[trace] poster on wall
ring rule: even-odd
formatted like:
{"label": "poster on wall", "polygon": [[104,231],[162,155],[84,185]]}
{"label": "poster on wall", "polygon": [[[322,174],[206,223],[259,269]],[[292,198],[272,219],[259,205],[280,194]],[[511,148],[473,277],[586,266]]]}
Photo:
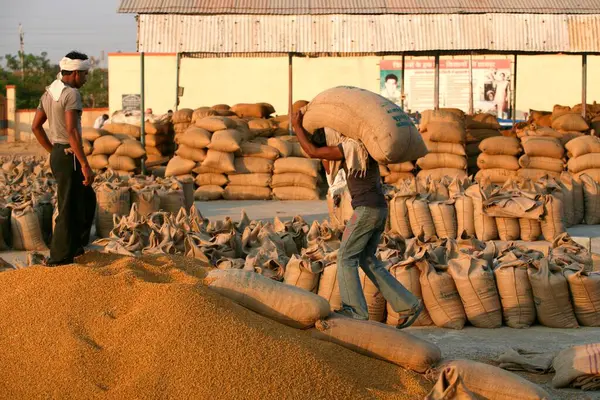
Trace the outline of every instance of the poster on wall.
{"label": "poster on wall", "polygon": [[[473,60],[472,74],[473,92],[473,106],[475,112],[488,112],[506,119],[510,113],[511,84],[512,76],[510,59],[488,59],[486,60]],[[435,67],[433,59],[414,59],[405,61],[404,76],[405,91],[404,108],[407,112],[420,112],[434,107],[434,79]],[[440,77],[439,100],[440,107],[452,107],[461,109],[465,112],[469,112],[469,60],[453,59],[440,59]],[[402,61],[387,60],[381,63],[380,72],[383,87],[385,83],[384,79],[392,69],[383,69],[386,67],[399,65],[400,71],[396,71],[401,74]]]}
{"label": "poster on wall", "polygon": [[382,60],[380,64],[380,95],[401,106],[402,98],[402,90],[401,86],[403,70],[402,69],[402,61]]}

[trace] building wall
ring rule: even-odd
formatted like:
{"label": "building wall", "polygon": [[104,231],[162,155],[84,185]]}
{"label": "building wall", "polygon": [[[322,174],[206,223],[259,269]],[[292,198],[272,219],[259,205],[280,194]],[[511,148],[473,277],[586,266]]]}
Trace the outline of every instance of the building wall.
{"label": "building wall", "polygon": [[[26,109],[16,110],[16,120],[14,125],[15,133],[15,138],[22,141],[35,140],[32,132],[31,127],[35,114],[36,110]],[[92,127],[96,119],[100,116],[109,112],[109,108],[87,108],[83,110],[82,117],[82,127]],[[43,128],[48,129],[48,123],[46,122]]]}

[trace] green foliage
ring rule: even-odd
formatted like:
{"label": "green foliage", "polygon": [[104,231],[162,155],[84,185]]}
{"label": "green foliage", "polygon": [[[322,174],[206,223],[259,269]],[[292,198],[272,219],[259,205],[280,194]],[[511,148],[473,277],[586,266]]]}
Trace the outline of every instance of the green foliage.
{"label": "green foliage", "polygon": [[[38,106],[39,100],[45,89],[55,79],[59,69],[58,65],[51,63],[47,57],[47,53],[43,52],[39,56],[31,54],[23,54],[23,73],[21,73],[21,66],[20,53],[16,55],[8,55],[4,56],[5,66],[0,65],[0,92],[5,93],[6,85],[16,85],[17,91],[17,109],[33,109]],[[96,69],[88,74],[88,81],[81,90],[84,107],[108,107],[108,70]]]}

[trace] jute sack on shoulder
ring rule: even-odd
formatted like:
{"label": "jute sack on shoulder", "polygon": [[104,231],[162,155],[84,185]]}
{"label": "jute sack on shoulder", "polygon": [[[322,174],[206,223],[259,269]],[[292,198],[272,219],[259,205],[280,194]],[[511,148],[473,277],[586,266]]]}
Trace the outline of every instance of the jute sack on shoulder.
{"label": "jute sack on shoulder", "polygon": [[223,194],[224,190],[221,186],[211,185],[201,186],[194,191],[194,199],[197,201],[208,201],[221,199]]}
{"label": "jute sack on shoulder", "polygon": [[505,241],[509,241],[518,240],[520,237],[520,229],[519,220],[516,218],[506,218],[496,217],[495,219],[497,227],[500,240]]}
{"label": "jute sack on shoulder", "polygon": [[267,159],[258,157],[239,157],[235,159],[234,166],[234,171],[230,172],[237,174],[249,174],[253,173],[268,174],[272,173],[274,164],[272,160]]}
{"label": "jute sack on shoulder", "polygon": [[531,157],[547,157],[561,159],[564,154],[564,148],[558,139],[551,137],[526,136],[522,138],[522,144],[525,153]]}
{"label": "jute sack on shoulder", "polygon": [[562,159],[553,158],[549,157],[533,157],[528,155],[524,155],[519,158],[518,164],[523,168],[537,169],[551,171],[557,173],[561,173],[564,169],[564,163]]}
{"label": "jute sack on shoulder", "polygon": [[596,136],[586,135],[574,139],[565,144],[566,149],[570,158],[574,158],[582,156],[591,153],[600,153],[600,139]]}
{"label": "jute sack on shoulder", "polygon": [[231,186],[246,186],[265,187],[269,187],[271,183],[272,175],[267,173],[255,173],[251,174],[237,174],[228,176]]}
{"label": "jute sack on shoulder", "polygon": [[570,159],[567,164],[569,172],[573,173],[577,173],[589,169],[596,169],[600,168],[600,153],[589,153],[584,155]]}
{"label": "jute sack on shoulder", "polygon": [[226,200],[269,200],[271,197],[271,190],[269,187],[247,186],[236,186],[229,184],[231,185],[226,186],[222,196]]}
{"label": "jute sack on shoulder", "polygon": [[206,152],[204,149],[194,148],[181,144],[175,153],[182,158],[193,161],[198,162],[203,162],[206,158]]}
{"label": "jute sack on shoulder", "polygon": [[303,187],[295,186],[288,187],[278,187],[273,189],[273,194],[276,199],[281,200],[319,200],[319,192],[315,189],[311,189]]}
{"label": "jute sack on shoulder", "polygon": [[492,183],[499,184],[503,184],[507,181],[517,176],[519,172],[500,168],[492,168],[490,169],[483,169],[479,170],[475,176],[475,180],[478,182],[482,182],[488,180]]}
{"label": "jute sack on shoulder", "polygon": [[366,147],[370,155],[381,164],[399,163],[414,160],[426,154],[427,150],[419,133],[407,114],[397,105],[385,98],[377,94],[366,90],[348,86],[342,86],[327,90],[316,96],[306,107],[303,122],[304,126],[308,131],[313,132],[317,129],[327,127],[334,129],[353,139],[360,140]]}
{"label": "jute sack on shoulder", "polygon": [[[539,386],[523,378],[516,374],[491,365],[468,360],[454,360],[443,365],[443,371],[448,374],[460,376],[462,382],[467,389],[474,395],[476,399],[499,400],[509,399],[530,400],[548,400],[552,397]],[[434,397],[430,394],[427,400],[451,400],[449,399],[462,400],[466,398],[461,397],[442,397]]]}
{"label": "jute sack on shoulder", "polygon": [[207,151],[206,159],[202,163],[202,167],[212,168],[220,171],[223,173],[231,173],[236,171],[236,168],[234,164],[234,157],[233,153],[223,152],[211,149]]}
{"label": "jute sack on shoulder", "polygon": [[549,263],[548,259],[545,258],[538,261],[534,261],[528,268],[528,276],[532,287],[538,319],[541,324],[548,327],[557,328],[576,328],[579,326],[575,317],[571,303],[568,285],[560,267]]}
{"label": "jute sack on shoulder", "polygon": [[333,315],[326,320],[318,321],[311,333],[314,338],[332,342],[364,355],[389,362],[407,369],[423,373],[435,366],[441,360],[441,351],[436,345],[397,329],[386,325],[370,321],[360,321],[345,317]]}
{"label": "jute sack on shoulder", "polygon": [[491,155],[504,155],[517,156],[521,151],[521,147],[519,139],[512,137],[498,136],[484,139],[479,145],[479,149],[484,153]]}
{"label": "jute sack on shoulder", "polygon": [[417,160],[417,165],[422,169],[450,168],[457,169],[466,169],[467,165],[466,158],[463,156],[459,156],[454,154],[438,153],[430,153]]}
{"label": "jute sack on shoulder", "polygon": [[308,291],[267,278],[254,272],[239,270],[213,270],[208,273],[205,282],[209,288],[254,311],[262,315],[292,327],[302,329],[310,328],[319,320],[328,316],[330,312],[330,307],[327,301],[321,297]]}
{"label": "jute sack on shoulder", "polygon": [[[422,299],[421,285],[420,280],[420,271],[415,264],[413,260],[405,260],[391,267],[389,272],[409,291],[417,298]],[[387,313],[386,323],[393,326],[397,326],[399,321],[399,314],[393,310],[393,309],[388,301],[386,309]],[[434,324],[426,308],[424,309],[413,325],[416,326],[430,326]]]}
{"label": "jute sack on shoulder", "polygon": [[519,162],[515,156],[507,155],[491,155],[483,153],[478,156],[477,162],[477,166],[482,169],[491,169],[495,168],[513,171],[517,171],[519,168]]}
{"label": "jute sack on shoulder", "polygon": [[536,315],[534,299],[532,289],[529,282],[527,266],[529,261],[520,259],[511,251],[499,257],[494,272],[503,312],[503,317],[506,325],[512,328],[526,328],[535,323]]}
{"label": "jute sack on shoulder", "polygon": [[210,144],[212,135],[210,132],[205,129],[199,128],[195,126],[191,126],[178,138],[179,144],[187,146],[196,149],[201,149],[206,148]]}
{"label": "jute sack on shoulder", "polygon": [[579,323],[583,326],[600,327],[600,271],[594,272],[587,272],[584,267],[575,264],[564,269],[564,274],[568,282],[572,298],[575,315]]}
{"label": "jute sack on shoulder", "polygon": [[461,254],[458,258],[450,260],[448,270],[455,283],[457,289],[461,299],[468,319],[474,326],[482,328],[499,328],[502,324],[502,318],[501,305],[496,286],[493,272],[490,269],[486,260],[466,254]]}
{"label": "jute sack on shoulder", "polygon": [[466,321],[466,314],[454,281],[445,268],[441,267],[437,268],[427,260],[420,260],[416,264],[420,271],[420,281],[423,300],[432,320],[436,326],[451,329],[462,329]]}
{"label": "jute sack on shoulder", "polygon": [[297,157],[289,157],[287,158],[281,158],[275,161],[274,166],[274,174],[291,173],[302,173],[313,177],[317,177],[319,172],[320,166],[321,164],[319,160],[308,159]]}
{"label": "jute sack on shoulder", "polygon": [[271,188],[297,186],[315,190],[317,189],[317,178],[305,174],[299,173],[284,173],[272,175]]}
{"label": "jute sack on shoulder", "polygon": [[466,156],[465,146],[461,143],[438,142],[428,141],[426,139],[425,144],[427,148],[430,153],[445,153],[452,154],[460,156]]}

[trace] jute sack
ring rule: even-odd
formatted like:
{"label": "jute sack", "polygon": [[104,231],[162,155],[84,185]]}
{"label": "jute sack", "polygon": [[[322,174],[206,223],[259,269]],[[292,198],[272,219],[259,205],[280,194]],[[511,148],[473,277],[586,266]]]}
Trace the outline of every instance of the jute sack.
{"label": "jute sack", "polygon": [[564,149],[559,140],[555,138],[549,137],[526,136],[522,138],[522,144],[525,153],[531,157],[547,157],[561,159],[564,154]]}
{"label": "jute sack", "polygon": [[483,152],[489,155],[504,155],[517,156],[521,152],[521,148],[519,139],[512,137],[496,136],[498,137],[493,137],[484,139],[479,145],[479,149]]}
{"label": "jute sack", "polygon": [[212,168],[220,171],[223,173],[229,173],[236,172],[236,167],[234,163],[234,157],[233,153],[221,152],[216,150],[210,149],[207,152],[206,159],[202,163],[202,167]]}
{"label": "jute sack", "polygon": [[240,157],[235,159],[234,165],[235,173],[238,174],[248,174],[255,173],[268,174],[272,173],[273,169],[273,161],[264,158],[254,157]]}
{"label": "jute sack", "polygon": [[271,136],[271,134],[275,128],[271,121],[266,119],[256,118],[257,119],[252,119],[248,121],[248,125],[251,132],[256,136]]}
{"label": "jute sack", "polygon": [[119,186],[113,183],[105,182],[100,185],[96,190],[97,201],[96,224],[95,222],[97,236],[101,238],[107,238],[114,226],[113,221],[113,215],[119,217],[127,215],[130,210],[131,197],[129,187]]}
{"label": "jute sack", "polygon": [[12,246],[13,250],[30,251],[46,251],[48,249],[44,241],[39,219],[34,210],[28,202],[23,207],[13,208],[10,222],[11,226]]}
{"label": "jute sack", "polygon": [[183,190],[184,196],[184,200],[185,208],[188,212],[194,205],[194,177],[190,173],[186,175],[178,176],[177,180],[181,185]]}
{"label": "jute sack", "polygon": [[290,157],[293,151],[293,144],[290,142],[283,140],[279,138],[269,138],[267,144],[272,147],[278,150],[281,157]]}
{"label": "jute sack", "polygon": [[564,169],[564,163],[562,159],[553,158],[547,157],[533,157],[525,154],[520,157],[518,163],[522,168],[526,168],[543,170],[550,171],[557,173],[561,173]]}
{"label": "jute sack", "polygon": [[273,106],[266,103],[255,103],[257,104],[240,103],[233,106],[229,109],[232,111],[239,117],[267,118],[271,114],[275,112]]}
{"label": "jute sack", "polygon": [[437,169],[422,170],[418,172],[417,177],[418,179],[423,180],[429,179],[434,180],[440,180],[446,177],[457,179],[466,179],[468,176],[464,169],[442,168],[435,168]]}
{"label": "jute sack", "polygon": [[552,128],[557,130],[572,131],[577,131],[582,132],[588,130],[589,126],[580,113],[566,113],[554,118],[553,115],[552,122]]}
{"label": "jute sack", "polygon": [[[580,223],[582,218],[577,216],[578,213],[582,214],[584,209],[583,202],[583,196],[581,184],[577,184],[577,189],[579,193],[575,194],[576,185],[570,173],[566,172],[562,172],[558,183],[561,187],[563,200],[564,218],[565,227],[567,228]],[[579,211],[575,209],[579,207]]]}
{"label": "jute sack", "polygon": [[171,187],[158,190],[158,193],[160,201],[160,209],[163,211],[172,213],[177,214],[181,208],[185,208],[185,194],[181,185],[176,184]]}
{"label": "jute sack", "polygon": [[574,312],[579,323],[583,326],[600,327],[600,272],[587,272],[583,266],[575,264],[564,269],[564,274],[568,282],[573,302]]}
{"label": "jute sack", "polygon": [[218,131],[237,128],[237,123],[233,120],[227,117],[211,116],[196,121],[196,127],[201,128],[209,132],[216,132]]}
{"label": "jute sack", "polygon": [[502,324],[502,318],[501,305],[496,286],[493,273],[490,269],[486,260],[466,254],[461,254],[458,259],[450,259],[448,271],[454,281],[466,313],[468,319],[474,326],[482,328],[499,328]]}
{"label": "jute sack", "polygon": [[193,148],[197,149],[201,149],[205,148],[210,144],[212,135],[210,132],[204,129],[193,126],[190,126],[185,132],[184,134],[180,136],[178,140],[179,144],[187,146]]}
{"label": "jute sack", "polygon": [[503,312],[503,317],[506,325],[512,328],[526,328],[530,326],[535,322],[536,316],[534,299],[532,289],[529,281],[527,269],[528,262],[517,257],[512,251],[499,257],[494,272]]}
{"label": "jute sack", "polygon": [[473,185],[465,191],[466,195],[472,199],[473,203],[475,229],[475,233],[478,239],[483,241],[494,240],[498,238],[498,232],[495,218],[485,215],[483,211],[483,195],[479,186],[480,185]]}
{"label": "jute sack", "polygon": [[479,170],[475,176],[475,180],[478,182],[482,182],[488,179],[491,183],[500,184],[504,184],[508,180],[513,178],[517,176],[519,172],[505,169],[497,168],[493,168],[491,169],[485,169]]}
{"label": "jute sack", "polygon": [[466,143],[480,142],[488,138],[501,136],[501,134],[498,130],[494,129],[469,129],[466,133]]}
{"label": "jute sack", "polygon": [[191,123],[187,122],[183,122],[185,123],[174,123],[173,125],[173,129],[176,134],[183,134],[191,125]]}
{"label": "jute sack", "polygon": [[388,164],[387,167],[388,168],[390,172],[400,172],[398,173],[405,172],[412,172],[415,168],[413,163],[409,161],[407,162],[395,164]]}
{"label": "jute sack", "polygon": [[242,140],[240,132],[234,129],[227,129],[214,132],[212,136],[210,144],[207,147],[214,150],[225,152],[235,152],[240,150],[240,144]]}
{"label": "jute sack", "polygon": [[165,154],[169,153],[172,148],[172,146],[166,144],[162,144],[155,147],[150,146],[146,146],[145,150],[148,157],[153,156],[157,156],[161,158],[162,158],[163,154]]}
{"label": "jute sack", "polygon": [[408,208],[406,203],[409,197],[397,193],[389,202],[389,208],[390,230],[392,232],[400,235],[406,239],[414,237],[411,227],[409,217]]}
{"label": "jute sack", "polygon": [[584,170],[576,174],[574,174],[575,179],[580,179],[582,175],[587,175],[591,177],[594,181],[599,182],[600,182],[600,168],[596,168],[598,169],[590,169]]}
{"label": "jute sack", "polygon": [[459,295],[453,279],[445,269],[441,267],[437,269],[428,260],[422,260],[416,263],[420,271],[420,281],[423,300],[432,320],[436,326],[451,329],[462,329],[466,321],[466,315]]}
{"label": "jute sack", "polygon": [[195,161],[185,159],[179,156],[175,156],[175,157],[171,159],[167,165],[167,168],[165,174],[166,177],[189,174],[196,165]]}
{"label": "jute sack", "polygon": [[347,86],[343,86],[327,90],[316,96],[306,107],[303,124],[308,131],[313,132],[317,129],[327,127],[331,128],[351,138],[362,141],[370,154],[377,162],[384,164],[397,163],[414,160],[426,154],[427,150],[421,137],[408,115],[403,112],[399,106],[379,95],[366,90]]}
{"label": "jute sack", "polygon": [[319,200],[319,192],[314,189],[309,189],[304,187],[294,186],[289,187],[278,187],[273,189],[273,194],[276,199],[281,200]]}
{"label": "jute sack", "polygon": [[110,155],[114,153],[121,144],[121,140],[112,135],[107,135],[99,138],[95,141],[93,149],[92,154],[96,155],[99,154],[103,154]]}
{"label": "jute sack", "polygon": [[[129,135],[135,138],[139,138],[141,133],[141,127],[135,125],[124,123],[108,123],[104,124],[102,130],[109,133],[114,134],[124,134]],[[150,129],[145,129],[148,130]]]}
{"label": "jute sack", "polygon": [[371,280],[370,280],[361,267],[359,270],[359,277],[364,296],[367,304],[369,316],[369,320],[379,322],[383,322],[385,319],[386,301],[382,294]]}
{"label": "jute sack", "polygon": [[304,329],[314,326],[315,322],[328,316],[330,312],[329,304],[325,299],[311,292],[267,278],[254,272],[239,270],[213,270],[208,273],[204,283],[210,288],[249,309],[279,322],[295,328]]}
{"label": "jute sack", "polygon": [[454,368],[444,368],[441,372],[434,386],[424,399],[427,400],[449,400],[453,399],[468,400],[478,400],[477,396],[467,388],[462,378]]}
{"label": "jute sack", "polygon": [[146,153],[144,148],[139,141],[135,140],[125,140],[116,150],[114,154],[118,156],[125,156],[129,157],[133,159],[137,159],[143,157]]}
{"label": "jute sack", "polygon": [[197,175],[195,181],[196,185],[201,186],[208,186],[210,185],[223,186],[229,183],[228,177],[223,174],[213,173],[202,173]]}
{"label": "jute sack", "polygon": [[88,156],[92,153],[93,147],[92,149],[92,144],[87,140],[86,139],[82,139],[82,147],[85,155]]}
{"label": "jute sack", "polygon": [[465,147],[464,145],[460,143],[438,142],[434,142],[425,140],[425,144],[430,154],[431,153],[445,153],[452,154],[460,156],[466,156]]}
{"label": "jute sack", "polygon": [[477,166],[481,169],[501,169],[513,171],[517,171],[519,168],[519,162],[515,156],[507,155],[491,155],[483,153],[478,156],[477,162]]}
{"label": "jute sack", "polygon": [[565,144],[566,149],[570,158],[574,158],[582,156],[591,153],[600,153],[600,139],[596,136],[586,135],[572,140]]}
{"label": "jute sack", "polygon": [[528,276],[532,287],[538,319],[541,324],[548,327],[557,328],[576,328],[579,326],[574,314],[570,299],[568,285],[561,268],[548,262],[548,259],[545,258],[538,261],[534,261],[528,268]]}
{"label": "jute sack", "polygon": [[[389,272],[393,276],[409,291],[417,298],[422,299],[421,285],[420,280],[420,271],[415,264],[413,260],[405,260],[391,267]],[[421,314],[413,324],[415,326],[429,326],[433,325],[429,312],[424,308]],[[387,313],[386,322],[388,325],[397,326],[399,321],[399,314],[395,312],[389,303],[387,303]]]}
{"label": "jute sack", "polygon": [[472,116],[466,116],[466,124],[467,128],[475,129],[480,127],[484,124],[483,128],[490,129],[500,129],[500,125],[497,119],[494,115],[487,113],[479,113]]}
{"label": "jute sack", "polygon": [[466,133],[463,122],[443,122],[431,121],[427,126],[427,131],[430,135],[429,137],[432,142],[461,143],[466,142]]}
{"label": "jute sack", "polygon": [[191,123],[194,111],[194,110],[187,108],[182,108],[173,113],[172,117],[172,121],[174,124],[181,123]]}
{"label": "jute sack", "polygon": [[427,237],[435,236],[436,234],[435,227],[428,204],[427,197],[415,196],[406,200],[406,204],[408,212],[409,220],[412,232],[416,237],[422,233]]}
{"label": "jute sack", "polygon": [[235,186],[231,185],[226,186],[222,196],[226,200],[269,200],[271,197],[271,190],[269,187],[247,186]]}
{"label": "jute sack", "polygon": [[560,173],[558,172],[551,171],[539,169],[523,168],[517,171],[517,175],[522,178],[531,180],[535,182],[547,176],[556,179],[560,179]]}
{"label": "jute sack", "polygon": [[240,145],[241,151],[241,155],[244,157],[255,157],[264,158],[270,160],[276,160],[279,156],[279,150],[271,146],[258,144],[258,143],[245,142]]}
{"label": "jute sack", "polygon": [[457,235],[461,235],[465,232],[467,236],[474,237],[476,234],[475,229],[474,212],[474,208],[473,199],[463,194],[459,194],[461,195],[456,196],[454,202],[457,220]]}
{"label": "jute sack", "polygon": [[426,110],[422,112],[421,119],[419,124],[419,128],[420,132],[427,132],[429,123],[433,121],[437,122],[446,123],[460,123],[464,121],[464,114],[462,116],[449,110],[443,109],[437,110]]}
{"label": "jute sack", "polygon": [[553,361],[553,366],[556,372],[554,377],[552,383],[555,388],[572,387],[584,390],[598,390],[600,387],[598,380],[598,372],[600,369],[600,343],[595,343],[570,347],[559,352]]}
{"label": "jute sack", "polygon": [[544,207],[545,209],[545,214],[541,222],[541,229],[545,240],[550,241],[554,240],[555,237],[566,231],[563,221],[564,213],[564,206],[562,196],[553,194],[551,195],[545,195]]}
{"label": "jute sack", "polygon": [[441,168],[466,169],[467,165],[465,157],[452,154],[440,153],[430,153],[417,160],[417,165],[422,169],[428,170],[431,169]]}
{"label": "jute sack", "polygon": [[516,218],[506,218],[496,217],[495,219],[497,227],[500,240],[505,241],[509,241],[518,240],[520,237],[520,229],[519,220]]}
{"label": "jute sack", "polygon": [[317,189],[317,178],[307,175],[300,173],[283,173],[281,174],[276,174],[272,176],[271,186],[272,188],[285,187],[295,186],[304,187],[310,189]]}
{"label": "jute sack", "polygon": [[412,180],[414,179],[414,175],[412,173],[408,172],[393,172],[384,178],[384,183],[393,185],[401,182],[407,180]]}
{"label": "jute sack", "polygon": [[132,189],[131,194],[131,200],[132,204],[137,204],[139,214],[143,216],[147,216],[155,212],[160,211],[160,199],[156,190],[152,189],[145,189],[135,190]]}
{"label": "jute sack", "polygon": [[569,159],[567,164],[569,172],[573,173],[577,173],[585,170],[592,169],[596,169],[600,168],[600,153],[590,153],[574,158]]}
{"label": "jute sack", "polygon": [[113,154],[108,159],[108,163],[110,168],[114,170],[125,171],[129,172],[134,171],[137,167],[136,163],[134,159],[130,157]]}
{"label": "jute sack", "polygon": [[272,175],[267,173],[254,173],[252,174],[241,174],[229,175],[230,185],[235,186],[244,186],[265,187],[269,187],[271,183]]}
{"label": "jute sack", "polygon": [[92,128],[88,127],[83,127],[82,130],[82,138],[91,142],[93,142],[102,136],[106,134],[106,131],[99,129]]}
{"label": "jute sack", "polygon": [[293,255],[287,264],[283,280],[286,284],[295,286],[301,288],[310,292],[317,293],[319,283],[320,275],[324,267],[322,262],[312,262],[309,260],[304,259],[296,255]]}
{"label": "jute sack", "polygon": [[441,351],[436,345],[392,327],[369,321],[360,321],[345,317],[333,315],[326,320],[318,321],[311,333],[314,338],[335,343],[361,354],[389,362],[407,369],[423,373],[435,366],[441,360]]}
{"label": "jute sack", "polygon": [[191,121],[190,121],[193,125],[197,120],[211,116],[215,116],[218,115],[217,111],[212,109],[208,107],[202,107],[195,109],[192,114]]}
{"label": "jute sack", "polygon": [[321,274],[318,289],[318,295],[327,300],[330,305],[331,312],[332,311],[341,309],[342,305],[338,282],[337,279],[337,263],[333,262],[325,266]]}
{"label": "jute sack", "polygon": [[178,148],[175,154],[182,158],[193,161],[198,162],[203,162],[206,158],[206,152],[204,149],[194,148],[181,144]]}
{"label": "jute sack", "polygon": [[539,221],[531,219],[523,218],[519,218],[520,235],[521,239],[525,241],[537,241],[542,234],[541,225]]}
{"label": "jute sack", "polygon": [[[524,400],[548,400],[552,397],[539,386],[523,378],[516,374],[491,365],[468,360],[454,360],[443,365],[445,374],[459,375],[465,387],[474,394],[476,399],[497,400],[515,399]],[[460,397],[430,397],[431,400],[465,400],[468,398]]]}
{"label": "jute sack", "polygon": [[223,194],[224,190],[221,186],[211,185],[203,186],[196,189],[194,193],[194,199],[197,201],[208,201],[221,199]]}
{"label": "jute sack", "polygon": [[297,157],[290,157],[286,158],[281,158],[275,161],[274,166],[274,174],[293,173],[302,173],[314,177],[318,177],[319,170],[321,164],[319,160],[301,158]]}
{"label": "jute sack", "polygon": [[100,170],[104,169],[108,167],[108,159],[107,155],[103,154],[99,154],[95,155],[92,155],[87,157],[88,162],[91,168],[95,170]]}
{"label": "jute sack", "polygon": [[457,224],[456,213],[454,205],[454,201],[437,201],[435,202],[429,202],[429,208],[437,236],[442,239],[447,238],[452,239],[456,239],[457,235]]}

